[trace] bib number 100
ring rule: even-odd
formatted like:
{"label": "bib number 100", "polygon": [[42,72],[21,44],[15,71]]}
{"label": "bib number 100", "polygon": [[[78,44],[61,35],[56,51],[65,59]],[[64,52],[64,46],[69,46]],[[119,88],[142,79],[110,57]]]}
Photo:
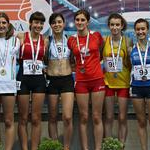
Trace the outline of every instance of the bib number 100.
{"label": "bib number 100", "polygon": [[28,69],[31,70],[39,70],[40,68],[38,64],[28,64]]}

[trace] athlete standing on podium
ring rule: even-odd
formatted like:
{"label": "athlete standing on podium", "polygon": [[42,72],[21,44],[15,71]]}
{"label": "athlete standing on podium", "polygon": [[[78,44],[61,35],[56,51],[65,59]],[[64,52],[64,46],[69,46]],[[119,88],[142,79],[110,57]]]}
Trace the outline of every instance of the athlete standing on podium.
{"label": "athlete standing on podium", "polygon": [[16,98],[15,95],[17,91],[16,88],[16,56],[19,51],[20,46],[20,42],[19,39],[14,36],[14,28],[10,22],[9,23],[9,18],[4,12],[0,12],[0,98],[2,102],[3,112],[4,116],[5,130],[5,150],[12,150],[14,141],[15,130],[14,123],[14,106]]}
{"label": "athlete standing on podium", "polygon": [[79,110],[80,124],[80,132],[82,148],[84,150],[89,150],[88,145],[88,140],[87,129],[89,113],[89,98],[91,93],[92,115],[94,129],[95,147],[95,150],[99,150],[101,149],[101,145],[103,134],[102,114],[102,110],[105,92],[105,85],[103,75],[103,71],[102,71],[100,62],[101,60],[101,55],[100,55],[103,45],[103,40],[101,34],[98,32],[92,31],[88,29],[88,27],[90,19],[90,15],[88,11],[84,10],[80,10],[75,13],[74,17],[75,25],[77,29],[77,33],[76,34],[71,36],[68,41],[68,46],[69,48],[73,53],[75,57],[76,72],[75,83],[75,91]]}
{"label": "athlete standing on podium", "polygon": [[128,54],[128,49],[133,46],[132,45],[132,41],[123,34],[123,31],[127,30],[126,29],[127,25],[126,21],[120,14],[114,13],[115,14],[111,14],[108,18],[108,26],[110,31],[110,35],[104,38],[105,43],[103,51],[104,69],[105,71],[104,76],[106,87],[105,110],[105,120],[104,124],[105,132],[105,137],[111,137],[112,135],[113,124],[114,118],[114,106],[115,100],[118,101],[119,110],[118,117],[118,136],[119,140],[125,144],[126,139],[127,135],[127,105],[129,96],[130,78],[130,73],[131,69],[130,58]]}
{"label": "athlete standing on podium", "polygon": [[28,121],[29,106],[30,95],[32,100],[31,105],[31,150],[37,150],[38,145],[40,141],[41,129],[41,113],[43,104],[45,97],[46,82],[45,79],[43,72],[43,67],[44,69],[43,63],[45,52],[46,45],[47,41],[40,32],[42,31],[44,24],[45,20],[45,16],[40,12],[35,12],[30,16],[29,23],[29,27],[30,31],[25,33],[20,33],[18,36],[21,42],[20,56],[19,59],[20,64],[19,71],[17,76],[18,84],[20,81],[20,86],[18,90],[18,98],[19,120],[18,129],[20,144],[21,142],[21,149],[24,150],[28,150],[28,140],[27,127]]}
{"label": "athlete standing on podium", "polygon": [[50,81],[48,84],[47,90],[49,107],[49,126],[48,124],[50,138],[55,139],[53,140],[58,139],[57,124],[57,109],[59,105],[59,100],[61,100],[62,108],[62,116],[64,127],[64,138],[64,150],[70,150],[70,146],[72,137],[73,125],[72,118],[74,99],[74,83],[72,75],[72,71],[70,59],[71,59],[71,52],[67,45],[67,38],[64,32],[65,23],[65,19],[61,13],[54,13],[50,16],[49,21],[49,23],[51,27],[52,31],[52,36],[49,37],[49,49],[47,52],[48,63],[47,70],[47,80]]}
{"label": "athlete standing on podium", "polygon": [[139,19],[134,22],[134,28],[137,39],[137,42],[131,51],[130,57],[131,59],[132,67],[131,86],[130,91],[130,95],[132,99],[134,109],[137,117],[138,123],[138,131],[140,139],[142,150],[148,150],[148,142],[147,123],[147,117],[146,112],[148,112],[148,117],[149,123],[150,125],[150,43],[148,35],[149,29],[149,22],[146,20],[142,18]]}

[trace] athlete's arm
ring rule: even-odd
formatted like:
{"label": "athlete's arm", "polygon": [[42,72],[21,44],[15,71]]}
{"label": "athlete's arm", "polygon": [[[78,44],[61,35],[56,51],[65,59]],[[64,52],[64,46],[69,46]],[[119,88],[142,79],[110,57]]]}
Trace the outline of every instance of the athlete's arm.
{"label": "athlete's arm", "polygon": [[21,46],[24,42],[24,40],[25,34],[23,33],[19,33],[17,36],[17,37],[20,41]]}
{"label": "athlete's arm", "polygon": [[45,36],[44,39],[44,45],[45,49],[44,58],[44,64],[45,66],[43,71],[45,72],[43,73],[46,73],[48,62],[48,57],[49,53],[48,55],[49,47],[50,42],[49,41],[49,37]]}
{"label": "athlete's arm", "polygon": [[100,51],[100,61],[104,60],[103,59],[103,53],[104,41],[103,36],[102,38],[101,33],[99,38],[100,40],[99,53]]}
{"label": "athlete's arm", "polygon": [[73,52],[71,50],[70,55],[70,62],[72,70],[72,72],[75,72],[75,68],[76,64],[75,66],[76,62],[75,64],[75,58]]}
{"label": "athlete's arm", "polygon": [[126,37],[126,42],[128,55],[129,57],[132,50],[133,46],[133,42],[130,38]]}
{"label": "athlete's arm", "polygon": [[127,55],[127,67],[129,67],[131,71],[131,66],[130,58],[130,54],[132,50],[133,46],[133,42],[130,38],[126,37],[125,36],[126,40],[127,52],[128,57]]}

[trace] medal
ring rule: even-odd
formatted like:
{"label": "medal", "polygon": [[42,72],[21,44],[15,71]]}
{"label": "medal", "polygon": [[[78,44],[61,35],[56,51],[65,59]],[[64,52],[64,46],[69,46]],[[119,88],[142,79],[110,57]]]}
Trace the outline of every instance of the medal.
{"label": "medal", "polygon": [[146,62],[148,51],[149,45],[149,41],[147,41],[146,47],[145,50],[144,60],[142,57],[141,51],[139,45],[138,41],[137,44],[137,49],[138,51],[141,64],[142,72],[143,70],[142,77],[142,81],[147,81],[147,76],[144,75],[146,75],[145,72],[146,66]]}
{"label": "medal", "polygon": [[117,73],[115,73],[113,74],[114,78],[117,78],[118,74],[117,76]]}
{"label": "medal", "polygon": [[38,40],[36,54],[35,52],[33,42],[31,35],[32,34],[29,34],[29,38],[31,46],[32,58],[33,63],[32,66],[32,72],[35,73],[36,71],[36,64],[39,53],[40,49],[40,43],[41,39],[40,34]]}
{"label": "medal", "polygon": [[0,71],[1,76],[5,76],[6,75],[6,71],[3,67]]}
{"label": "medal", "polygon": [[147,81],[147,77],[146,76],[142,76],[142,81]]}
{"label": "medal", "polygon": [[8,41],[5,41],[5,45],[4,49],[1,49],[0,47],[0,65],[1,67],[0,72],[1,76],[5,76],[6,75],[5,64],[6,66],[6,61],[8,53]]}
{"label": "medal", "polygon": [[82,67],[81,69],[80,67],[80,71],[81,73],[85,73],[85,68]]}
{"label": "medal", "polygon": [[65,42],[67,42],[67,39],[65,35],[64,34],[63,32],[62,37],[62,41],[60,42],[56,42],[55,37],[54,39],[54,35],[52,39],[52,43],[54,47],[54,51],[55,50],[57,56],[55,57],[58,57],[59,60],[63,58],[64,58],[65,54]]}
{"label": "medal", "polygon": [[122,35],[119,41],[119,44],[117,52],[117,56],[115,56],[114,50],[113,46],[114,48],[113,43],[112,37],[110,41],[111,45],[111,50],[113,62],[114,68],[118,73],[117,68],[118,70],[118,63],[121,49],[122,41]]}
{"label": "medal", "polygon": [[85,73],[85,68],[83,67],[85,64],[85,58],[87,55],[88,48],[89,44],[89,34],[91,33],[88,32],[86,40],[86,43],[84,49],[83,47],[81,51],[79,40],[78,34],[77,37],[77,45],[80,55],[81,63],[82,67],[80,68],[80,72],[83,73]]}

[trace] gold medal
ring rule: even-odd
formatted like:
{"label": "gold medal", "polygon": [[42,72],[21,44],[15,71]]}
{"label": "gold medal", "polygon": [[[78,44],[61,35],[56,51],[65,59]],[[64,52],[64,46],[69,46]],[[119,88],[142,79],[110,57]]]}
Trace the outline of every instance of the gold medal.
{"label": "gold medal", "polygon": [[3,67],[0,71],[1,76],[5,76],[6,75],[6,71]]}

